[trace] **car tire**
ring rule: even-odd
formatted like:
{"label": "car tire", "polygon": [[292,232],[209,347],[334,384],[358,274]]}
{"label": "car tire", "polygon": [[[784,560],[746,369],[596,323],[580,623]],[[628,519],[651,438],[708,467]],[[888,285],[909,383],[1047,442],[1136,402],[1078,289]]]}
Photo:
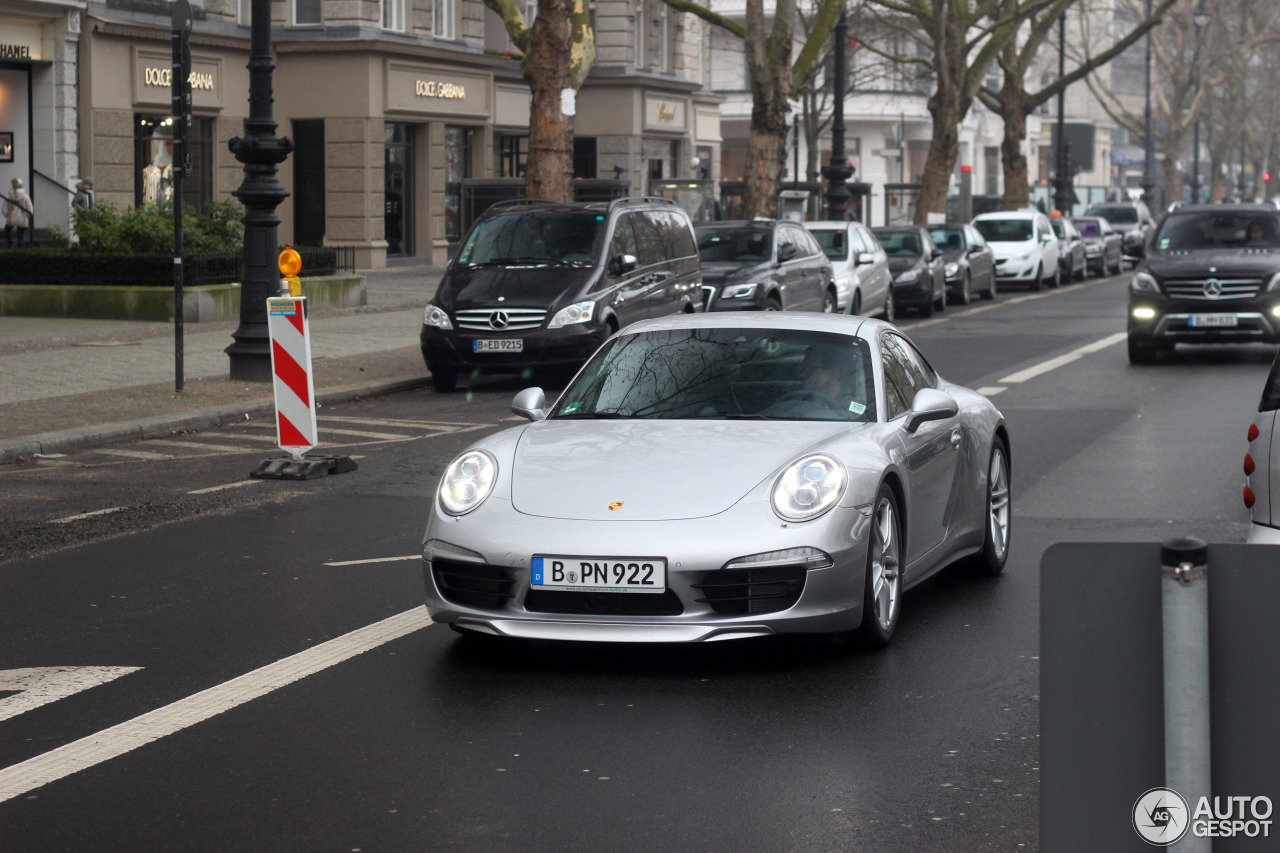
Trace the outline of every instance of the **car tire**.
{"label": "car tire", "polygon": [[1085,281],[1088,277],[1088,264],[1087,259],[1079,265],[1075,278],[1079,281]]}
{"label": "car tire", "polygon": [[1032,291],[1041,291],[1044,287],[1044,280],[1042,276],[1043,268],[1041,264],[1037,269],[1030,286]]}
{"label": "car tire", "polygon": [[921,317],[926,319],[933,316],[935,308],[935,301],[927,301],[919,306],[918,310]]}
{"label": "car tire", "polygon": [[850,298],[849,309],[848,313],[851,315],[860,315],[862,308],[862,300],[860,290],[855,289]]}
{"label": "car tire", "polygon": [[783,307],[780,300],[777,296],[771,295],[766,298],[764,307],[764,311],[782,311]]}
{"label": "car tire", "polygon": [[896,309],[892,292],[891,290],[886,293],[883,315],[886,322],[895,323]]}
{"label": "car tire", "polygon": [[971,294],[970,290],[971,282],[970,272],[966,270],[957,294],[954,300],[956,304],[963,306],[969,305],[971,301]]}
{"label": "car tire", "polygon": [[1128,338],[1128,358],[1131,365],[1145,365],[1155,363],[1159,349],[1154,343],[1136,340],[1131,334]]}
{"label": "car tire", "polygon": [[901,574],[903,532],[896,497],[892,489],[886,484],[882,484],[875,500],[869,535],[867,562],[865,571],[862,621],[857,631],[858,637],[866,647],[877,649],[887,646],[891,639],[899,619],[902,591]]}
{"label": "car tire", "polygon": [[981,298],[985,300],[992,300],[996,297],[998,289],[997,281],[994,272],[992,272],[989,285],[986,289],[981,292]]}
{"label": "car tire", "polygon": [[459,375],[457,372],[445,371],[431,371],[431,383],[434,390],[441,393],[448,393],[456,390],[459,380]]}
{"label": "car tire", "polygon": [[835,313],[837,309],[837,298],[834,289],[827,289],[824,294],[822,312],[829,314]]}
{"label": "car tire", "polygon": [[1008,449],[1003,439],[998,435],[994,438],[988,469],[985,509],[985,536],[983,548],[973,559],[973,567],[982,574],[992,576],[1001,574],[1007,562],[1011,529],[1011,472]]}
{"label": "car tire", "polygon": [[1123,257],[1118,257],[1111,272],[1112,275],[1120,275],[1123,271]]}
{"label": "car tire", "polygon": [[1053,276],[1048,281],[1048,287],[1051,289],[1056,289],[1060,287],[1062,283],[1062,276],[1061,267],[1059,266],[1055,268]]}

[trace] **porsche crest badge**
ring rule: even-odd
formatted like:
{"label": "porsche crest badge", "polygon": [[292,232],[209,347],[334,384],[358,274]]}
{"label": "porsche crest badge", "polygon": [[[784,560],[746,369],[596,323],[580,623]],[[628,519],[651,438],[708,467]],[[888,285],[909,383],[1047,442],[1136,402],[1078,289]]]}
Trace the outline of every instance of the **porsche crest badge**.
{"label": "porsche crest badge", "polygon": [[619,509],[623,506],[623,501],[611,501],[608,505],[608,509],[611,511],[615,511]]}

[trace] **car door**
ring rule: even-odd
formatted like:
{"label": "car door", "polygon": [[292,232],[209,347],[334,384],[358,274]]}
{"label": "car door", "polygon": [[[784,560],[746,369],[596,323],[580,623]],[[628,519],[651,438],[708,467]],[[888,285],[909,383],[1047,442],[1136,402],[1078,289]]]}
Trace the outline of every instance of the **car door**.
{"label": "car door", "polygon": [[922,243],[924,262],[932,281],[932,287],[931,291],[935,300],[941,299],[945,305],[946,292],[945,269],[945,263],[941,251],[933,240],[929,228],[922,228],[918,229]]}
{"label": "car door", "polygon": [[834,271],[830,260],[807,229],[798,226],[791,228],[800,253],[806,260],[806,273],[816,289],[818,304],[817,311],[825,310],[828,293],[834,300]]}
{"label": "car door", "polygon": [[774,253],[778,281],[784,309],[789,310],[809,311],[818,310],[821,306],[815,307],[812,289],[812,280],[807,276],[805,260],[800,256],[800,248],[794,240],[792,227],[781,223],[775,228]]}
{"label": "car door", "polygon": [[908,482],[906,554],[908,567],[941,543],[947,531],[959,477],[964,443],[963,427],[958,413],[952,417],[923,423],[913,433],[906,430],[906,415],[915,396],[921,389],[936,387],[937,379],[931,367],[906,339],[892,331],[881,333],[881,351],[889,420],[899,426],[897,431],[903,450],[902,460]]}
{"label": "car door", "polygon": [[872,262],[864,266],[863,281],[866,286],[864,293],[864,303],[885,304],[891,299],[892,277],[889,270],[887,254],[873,233],[863,225],[854,225],[855,230],[859,233],[868,253],[873,256]]}
{"label": "car door", "polygon": [[635,226],[637,218],[634,213],[625,213],[617,217],[606,262],[608,266],[604,280],[610,292],[608,302],[621,328],[649,316],[650,307],[645,303],[651,276],[661,257],[660,250],[653,244],[652,235],[647,234],[643,248]]}
{"label": "car door", "polygon": [[971,276],[977,290],[984,291],[992,287],[994,283],[995,271],[994,255],[991,249],[977,230],[969,225],[964,225],[967,242]]}
{"label": "car door", "polygon": [[637,283],[639,287],[638,299],[639,305],[635,308],[637,319],[664,315],[671,312],[664,310],[672,283],[673,273],[668,262],[668,249],[661,221],[657,211],[633,211],[631,218],[636,234],[640,268],[643,274]]}

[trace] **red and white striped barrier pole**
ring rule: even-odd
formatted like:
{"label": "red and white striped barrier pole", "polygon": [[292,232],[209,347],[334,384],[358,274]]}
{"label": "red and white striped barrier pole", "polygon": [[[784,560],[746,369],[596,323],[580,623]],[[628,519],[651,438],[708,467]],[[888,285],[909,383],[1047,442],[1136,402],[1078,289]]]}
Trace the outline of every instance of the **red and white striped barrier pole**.
{"label": "red and white striped barrier pole", "polygon": [[302,460],[304,454],[318,444],[313,376],[311,368],[310,340],[305,296],[279,296],[268,298],[267,302],[274,394],[277,417],[277,440],[281,449],[291,454],[295,460]]}

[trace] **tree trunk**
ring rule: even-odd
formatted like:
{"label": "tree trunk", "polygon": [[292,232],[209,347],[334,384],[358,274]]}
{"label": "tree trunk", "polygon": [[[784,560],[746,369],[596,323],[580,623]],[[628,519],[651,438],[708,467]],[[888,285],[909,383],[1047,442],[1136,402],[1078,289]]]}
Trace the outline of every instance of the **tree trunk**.
{"label": "tree trunk", "polygon": [[[950,179],[955,167],[959,149],[959,124],[963,116],[958,105],[954,103],[951,95],[940,87],[929,102],[933,131],[929,152],[921,182],[914,218],[915,224],[928,224],[929,213],[940,213],[945,216]],[[904,138],[904,155],[906,143]]]}
{"label": "tree trunk", "polygon": [[1166,206],[1176,201],[1181,202],[1184,198],[1183,174],[1179,160],[1183,146],[1185,134],[1178,129],[1171,128],[1162,140],[1164,144],[1164,155],[1165,192],[1164,205]]}
{"label": "tree trunk", "polygon": [[530,45],[522,63],[522,73],[532,92],[525,193],[527,197],[566,202],[573,202],[573,119],[562,110],[562,91],[571,91],[570,72],[572,0],[539,0],[537,16],[532,27]]}
{"label": "tree trunk", "polygon": [[1004,133],[1001,145],[1001,159],[1005,186],[1003,200],[1003,210],[1018,210],[1028,207],[1030,203],[1028,164],[1023,148],[1026,138],[1026,128],[1027,110],[1018,94],[1007,90],[1001,92],[1001,115],[1004,125]]}
{"label": "tree trunk", "polygon": [[771,124],[757,121],[754,115],[749,134],[743,203],[743,218],[765,217],[776,218],[781,171],[786,151],[785,141],[787,132],[784,113],[783,121]]}

